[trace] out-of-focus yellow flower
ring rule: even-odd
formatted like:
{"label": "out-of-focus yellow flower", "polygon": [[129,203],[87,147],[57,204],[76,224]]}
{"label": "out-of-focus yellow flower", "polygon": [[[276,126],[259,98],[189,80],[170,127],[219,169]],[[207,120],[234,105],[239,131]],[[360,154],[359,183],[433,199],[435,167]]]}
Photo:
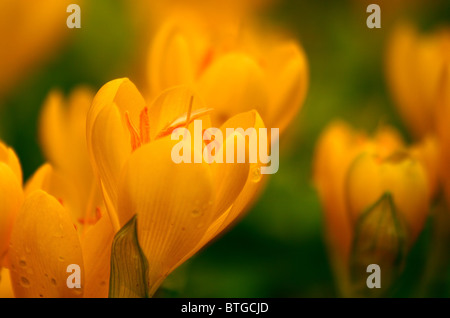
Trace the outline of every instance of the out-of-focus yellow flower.
{"label": "out-of-focus yellow flower", "polygon": [[437,160],[434,147],[419,145],[410,150],[406,148],[401,138],[394,130],[387,128],[381,128],[373,138],[369,138],[365,134],[356,132],[343,122],[335,122],[328,127],[319,139],[316,149],[314,160],[314,181],[324,208],[327,240],[337,278],[341,280],[345,286],[347,277],[352,245],[355,238],[355,227],[362,215],[387,193],[391,195],[399,219],[405,230],[407,247],[411,246],[422,229],[428,212],[429,204],[433,187],[430,183],[436,176],[430,177],[436,170]]}
{"label": "out-of-focus yellow flower", "polygon": [[450,129],[449,125],[450,119],[450,62],[445,69],[441,88],[439,93],[438,104],[438,110],[439,116],[437,116],[437,133],[440,143],[441,159],[439,172],[446,197],[447,204],[450,206],[450,170],[449,166],[450,158]]}
{"label": "out-of-focus yellow flower", "polygon": [[0,143],[0,269],[2,266],[8,249],[12,226],[23,201],[22,180],[22,170],[18,159],[14,151],[1,142]]}
{"label": "out-of-focus yellow flower", "polygon": [[9,88],[39,62],[54,51],[60,43],[67,31],[66,22],[67,17],[66,8],[71,2],[69,1],[51,0],[39,1],[15,0],[1,0],[0,5],[0,52],[0,96],[4,94]]}
{"label": "out-of-focus yellow flower", "polygon": [[372,140],[363,133],[355,131],[344,122],[334,122],[323,132],[317,144],[314,159],[314,182],[321,200],[324,207],[326,228],[327,228],[328,241],[333,245],[332,250],[345,259],[349,256],[353,231],[350,221],[348,208],[346,200],[346,194],[345,183],[350,166],[358,155],[364,151],[368,151],[377,153],[386,156],[396,149],[403,147],[403,142],[397,133],[387,128],[378,131],[375,137]]}
{"label": "out-of-focus yellow flower", "polygon": [[427,35],[421,34],[412,26],[408,24],[402,24],[397,27],[392,35],[388,46],[387,59],[387,74],[392,93],[400,113],[408,127],[415,137],[423,137],[427,134],[436,132],[436,117],[441,116],[437,112],[439,93],[441,89],[445,69],[450,63],[450,31],[446,29],[441,29]]}
{"label": "out-of-focus yellow flower", "polygon": [[92,170],[87,150],[86,137],[86,117],[93,100],[94,94],[89,88],[80,87],[74,90],[66,100],[59,91],[54,91],[49,94],[42,111],[40,125],[40,137],[46,159],[52,164],[41,167],[27,185],[27,192],[37,189],[43,189],[61,201],[70,214],[80,233],[85,269],[85,280],[84,297],[107,297],[108,293],[111,244],[114,234],[112,225],[103,202],[102,195]]}
{"label": "out-of-focus yellow flower", "polygon": [[234,115],[249,110],[256,109],[263,119],[267,127],[276,127],[283,131],[299,110],[306,95],[308,83],[308,67],[306,57],[300,45],[294,40],[284,38],[280,34],[254,27],[241,27],[241,25],[230,23],[221,28],[211,27],[203,20],[186,15],[167,20],[160,28],[156,34],[150,50],[148,66],[148,76],[150,83],[150,95],[154,97],[165,89],[175,85],[185,84],[192,85],[204,101],[207,106],[216,109],[212,116],[213,124],[218,126]]}
{"label": "out-of-focus yellow flower", "polygon": [[[204,161],[200,164],[174,163],[171,156],[173,146],[178,142],[171,140],[170,134],[176,127],[187,127],[193,130],[192,121],[201,117],[204,129],[211,126],[207,111],[199,99],[191,90],[181,86],[170,89],[161,94],[148,109],[142,97],[134,85],[127,79],[119,79],[108,83],[98,92],[88,115],[87,127],[88,145],[94,168],[99,177],[108,210],[114,222],[116,230],[126,224],[137,213],[137,232],[140,245],[149,263],[149,295],[153,294],[167,275],[225,228],[239,216],[261,187],[263,178],[259,173],[259,164],[239,163],[214,163],[209,164]],[[265,127],[256,110],[234,116],[219,129],[243,127],[245,129],[250,127],[259,128]]]}
{"label": "out-of-focus yellow flower", "polygon": [[105,212],[102,202],[101,193],[93,174],[87,150],[86,137],[86,119],[89,108],[93,100],[94,94],[89,88],[79,87],[72,92],[66,100],[61,92],[55,90],[49,93],[42,110],[39,127],[40,139],[44,155],[55,171],[50,174],[54,187],[47,190],[63,201],[65,207],[69,209],[76,225],[81,227],[88,226],[96,220],[96,214]]}

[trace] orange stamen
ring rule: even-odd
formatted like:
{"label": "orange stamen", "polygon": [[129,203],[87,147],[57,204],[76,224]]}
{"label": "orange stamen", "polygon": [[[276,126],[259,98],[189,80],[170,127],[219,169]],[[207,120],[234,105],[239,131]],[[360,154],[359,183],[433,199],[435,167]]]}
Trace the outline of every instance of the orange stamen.
{"label": "orange stamen", "polygon": [[137,131],[136,127],[135,127],[130,118],[128,111],[125,112],[125,117],[127,126],[130,133],[130,135],[132,150],[133,151],[140,147],[141,146],[141,142],[139,134]]}
{"label": "orange stamen", "polygon": [[80,224],[85,225],[90,224],[88,225],[93,225],[103,216],[99,207],[96,207],[95,214],[95,216],[83,218],[79,218],[78,221]]}
{"label": "orange stamen", "polygon": [[146,107],[141,111],[140,116],[140,138],[142,143],[145,144],[149,142],[150,142],[150,126],[148,112],[148,108]]}

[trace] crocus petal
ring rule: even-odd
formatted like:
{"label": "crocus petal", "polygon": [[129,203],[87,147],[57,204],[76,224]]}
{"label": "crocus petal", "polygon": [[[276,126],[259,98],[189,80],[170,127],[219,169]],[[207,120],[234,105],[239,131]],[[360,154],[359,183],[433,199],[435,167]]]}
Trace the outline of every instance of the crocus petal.
{"label": "crocus petal", "polygon": [[8,165],[3,162],[0,162],[0,267],[2,266],[3,260],[8,250],[8,247],[13,224],[16,218],[18,212],[23,201],[23,194],[21,185],[17,179],[17,177]]}
{"label": "crocus petal", "polygon": [[86,137],[86,117],[93,100],[94,94],[90,89],[83,87],[79,87],[72,91],[70,95],[66,100],[59,90],[50,92],[44,105],[40,118],[40,139],[45,157],[56,169],[60,173],[68,178],[76,189],[73,194],[81,207],[89,200],[91,185],[94,179],[87,150]]}
{"label": "crocus petal", "polygon": [[[110,104],[102,109],[98,115],[92,130],[92,154],[95,161],[96,168],[101,182],[101,186],[105,188],[104,196],[110,200],[115,208],[117,202],[117,186],[120,172],[127,158],[131,152],[130,143],[126,138],[122,125],[122,120],[118,109],[114,104]],[[115,211],[108,210],[114,223],[115,221],[114,216]]]}
{"label": "crocus petal", "polygon": [[84,290],[84,297],[91,298],[103,298],[108,297],[109,287],[110,266],[111,252],[111,245],[114,237],[114,233],[111,222],[108,215],[104,215],[98,222],[87,231],[82,240],[82,246],[84,262],[85,276],[86,282]]}
{"label": "crocus petal", "polygon": [[[236,194],[233,205],[227,215],[216,234],[224,229],[229,225],[240,215],[246,211],[250,204],[255,198],[264,185],[266,177],[260,173],[259,151],[260,129],[265,127],[264,123],[258,112],[253,110],[248,112],[242,113],[234,116],[225,122],[220,129],[225,132],[227,128],[237,128],[241,127],[245,130],[249,128],[254,128],[257,134],[258,148],[258,163],[253,163],[249,164],[249,160],[247,157],[246,161],[248,167],[233,168],[236,169],[241,169],[240,176],[237,175],[238,171],[235,171],[234,178],[238,185],[242,184],[242,191],[237,192],[230,190],[230,194]],[[226,143],[232,141],[227,139]],[[224,182],[228,180],[223,180],[220,182]]]}
{"label": "crocus petal", "polygon": [[10,275],[10,271],[5,268],[1,269],[0,267],[0,298],[14,298],[14,295],[12,287]]}
{"label": "crocus petal", "polygon": [[121,110],[119,112],[122,116],[125,111],[128,111],[131,119],[135,123],[139,123],[139,115],[141,111],[145,106],[145,101],[133,83],[127,78],[121,78],[109,82],[100,89],[95,96],[87,116],[86,131],[87,137],[88,149],[91,150],[92,146],[92,129],[98,115],[105,106],[108,106],[113,103]]}
{"label": "crocus petal", "polygon": [[0,162],[3,162],[10,167],[20,184],[22,184],[22,171],[20,163],[18,158],[16,154],[13,149],[8,147],[0,141]]}
{"label": "crocus petal", "polygon": [[162,91],[170,87],[182,84],[192,84],[195,77],[195,65],[194,52],[192,52],[192,46],[191,40],[187,35],[183,33],[181,28],[178,26],[176,21],[169,20],[162,26],[156,35],[152,44],[151,52],[148,65],[150,83],[152,95],[157,95]]}
{"label": "crocus petal", "polygon": [[[213,179],[213,182],[222,183],[218,187],[223,187],[225,191],[221,191],[221,196],[216,195],[217,205],[221,207],[216,209],[216,217],[213,222],[208,228],[201,240],[197,244],[179,263],[180,264],[190,257],[206,245],[206,244],[232,224],[236,219],[243,215],[258,196],[264,187],[267,177],[265,177],[258,172],[259,164],[248,164],[248,159],[246,164],[239,164],[244,166],[233,166],[231,165],[227,168],[234,171],[230,173],[229,178],[222,180]],[[221,126],[221,131],[226,131],[226,128],[234,128],[241,127],[245,129],[252,127],[259,132],[259,128],[264,128],[264,123],[256,110],[236,115],[231,118]],[[235,179],[238,184],[244,185],[239,187],[239,193],[231,188],[231,174]],[[212,165],[217,165],[215,172],[224,164],[216,163]],[[231,203],[231,197],[233,201],[232,205],[225,210],[222,209]],[[229,198],[224,198],[226,191],[228,191]]]}
{"label": "crocus petal", "polygon": [[76,194],[78,190],[70,179],[66,178],[55,170],[49,163],[42,165],[29,179],[26,183],[24,190],[25,196],[27,196],[36,190],[42,190],[54,197],[62,204],[69,213],[74,223],[76,223],[78,219],[84,217],[84,215],[81,202],[79,202],[79,198]]}
{"label": "crocus petal", "polygon": [[241,53],[230,53],[222,56],[213,62],[199,79],[198,86],[199,93],[204,99],[207,106],[215,109],[213,121],[213,125],[220,125],[227,119],[238,113],[250,110],[255,109],[264,117],[267,110],[267,100],[268,102],[267,88],[263,72],[261,68],[253,59],[246,55]]}
{"label": "crocus petal", "polygon": [[[83,261],[80,243],[75,229],[69,215],[57,200],[42,190],[37,190],[27,197],[18,215],[12,232],[9,253],[9,259],[11,266],[11,279],[14,291],[16,297],[81,297],[83,293],[84,277]],[[81,288],[69,289],[66,282],[69,275],[66,268],[71,264],[76,264],[80,266],[81,272]]]}
{"label": "crocus petal", "polygon": [[197,110],[206,108],[203,102],[197,94],[188,86],[183,85],[167,89],[157,97],[150,107],[149,112],[150,138],[154,140],[157,135],[180,117],[185,117],[190,109],[192,116]]}
{"label": "crocus petal", "polygon": [[300,109],[306,96],[308,85],[308,65],[305,53],[297,43],[293,42],[289,42],[281,45],[272,50],[266,58],[268,65],[266,74],[268,82],[270,100],[266,123],[268,127],[280,128],[280,133],[286,128]]}
{"label": "crocus petal", "polygon": [[324,220],[326,228],[327,241],[332,248],[330,250],[334,252],[340,259],[347,260],[350,254],[351,240],[353,231],[347,209],[345,191],[345,180],[348,169],[355,157],[361,149],[367,138],[363,135],[359,135],[355,132],[344,122],[336,121],[329,125],[320,137],[315,150],[314,159],[314,171],[313,175],[315,187],[316,187],[323,206],[325,216]]}
{"label": "crocus petal", "polygon": [[186,163],[176,164],[172,161],[171,154],[172,147],[176,144],[168,137],[150,143],[136,150],[131,156],[124,169],[120,183],[119,200],[119,214],[122,224],[130,219],[137,212],[138,235],[140,245],[148,260],[150,271],[149,277],[150,295],[154,292],[164,278],[173,270],[175,266],[199,241],[212,221],[213,217],[214,196],[212,186],[211,172],[207,164],[190,164]]}

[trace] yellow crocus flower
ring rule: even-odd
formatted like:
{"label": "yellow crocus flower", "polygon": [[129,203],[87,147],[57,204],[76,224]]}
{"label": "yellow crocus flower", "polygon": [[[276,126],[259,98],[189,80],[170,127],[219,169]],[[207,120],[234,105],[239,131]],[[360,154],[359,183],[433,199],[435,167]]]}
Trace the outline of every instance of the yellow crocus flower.
{"label": "yellow crocus flower", "polygon": [[[239,216],[262,186],[263,182],[259,170],[259,164],[239,163],[210,163],[191,164],[185,163],[175,164],[171,157],[171,150],[177,142],[171,139],[170,134],[175,128],[184,126],[192,129],[192,120],[201,118],[204,128],[208,128],[210,124],[207,110],[196,95],[188,88],[181,86],[166,90],[147,108],[142,97],[132,82],[127,79],[118,79],[108,83],[98,92],[88,115],[87,125],[88,145],[94,168],[99,177],[108,209],[116,230],[125,225],[133,215],[137,214],[137,232],[140,245],[149,263],[149,295],[153,294],[168,274],[213,238]],[[259,128],[265,127],[256,110],[234,116],[219,129],[224,131],[226,127]]]}
{"label": "yellow crocus flower", "polygon": [[439,114],[437,111],[439,95],[444,77],[445,68],[450,64],[450,32],[448,28],[444,28],[429,34],[421,34],[412,26],[408,24],[400,24],[394,31],[389,42],[387,56],[387,76],[393,96],[400,113],[412,134],[416,137],[423,137],[427,134],[436,132],[436,118]]}
{"label": "yellow crocus flower", "polygon": [[38,1],[16,0],[1,0],[0,5],[0,52],[0,96],[4,94],[7,90],[33,67],[54,51],[62,41],[67,32],[66,21],[67,18],[66,7],[71,3],[66,1],[52,0]]}
{"label": "yellow crocus flower", "polygon": [[276,33],[254,27],[238,28],[236,23],[230,23],[221,28],[211,26],[203,20],[192,16],[178,16],[172,19],[168,18],[156,32],[150,51],[148,63],[148,76],[150,84],[150,94],[153,98],[165,89],[175,85],[186,84],[193,85],[208,106],[215,109],[211,119],[217,127],[234,115],[254,108],[260,113],[267,127],[277,127],[282,132],[292,120],[299,110],[305,98],[308,84],[308,67],[305,54],[299,44],[294,39],[287,39]]}
{"label": "yellow crocus flower", "polygon": [[428,211],[432,190],[437,186],[430,183],[436,181],[435,174],[438,158],[435,152],[435,147],[429,142],[407,149],[398,133],[394,130],[386,127],[379,129],[373,138],[369,138],[366,134],[355,131],[344,122],[334,122],[322,134],[317,144],[314,159],[314,181],[324,209],[327,240],[333,264],[342,292],[347,293],[349,288],[348,281],[350,257],[356,233],[355,229],[362,215],[387,193],[391,196],[396,210],[397,216],[401,221],[406,233],[406,243],[409,248],[422,230]]}

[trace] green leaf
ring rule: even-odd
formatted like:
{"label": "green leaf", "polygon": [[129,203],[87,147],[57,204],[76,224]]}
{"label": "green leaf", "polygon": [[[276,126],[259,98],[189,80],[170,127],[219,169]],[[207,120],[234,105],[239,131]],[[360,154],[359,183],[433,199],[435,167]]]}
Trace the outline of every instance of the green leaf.
{"label": "green leaf", "polygon": [[137,216],[135,215],[115,236],[112,244],[110,284],[109,295],[110,298],[148,298],[148,286],[147,282],[148,272],[148,262],[138,242],[137,229]]}
{"label": "green leaf", "polygon": [[[406,248],[404,227],[398,216],[391,194],[386,191],[374,205],[370,207],[361,215],[356,224],[350,264],[350,271],[354,292],[359,295],[368,295],[377,296],[377,293],[385,294],[393,284],[403,269],[406,252]],[[381,271],[381,290],[369,289],[366,284],[366,280],[369,274],[366,271],[368,265],[375,264],[380,265]]]}

